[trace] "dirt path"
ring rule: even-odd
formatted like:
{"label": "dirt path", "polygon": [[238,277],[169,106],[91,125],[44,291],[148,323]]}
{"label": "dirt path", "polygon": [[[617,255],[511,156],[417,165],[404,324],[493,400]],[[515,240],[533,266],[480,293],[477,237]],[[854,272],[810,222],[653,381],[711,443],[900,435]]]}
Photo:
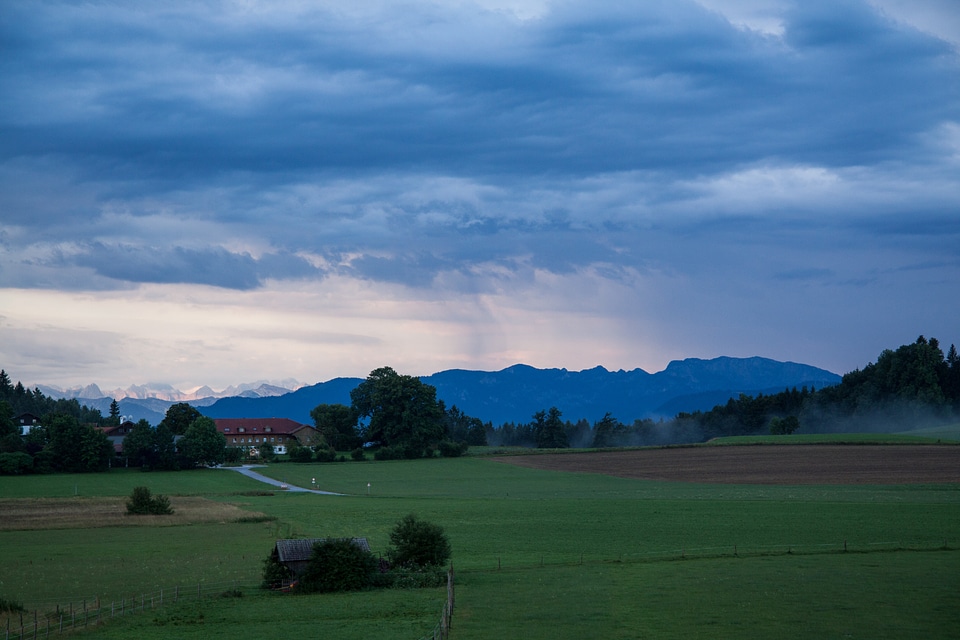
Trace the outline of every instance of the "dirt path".
{"label": "dirt path", "polygon": [[264,465],[244,465],[240,467],[220,467],[218,468],[236,471],[253,479],[291,492],[304,492],[323,495],[346,495],[338,493],[320,490],[308,489],[288,484],[260,474],[253,470]]}
{"label": "dirt path", "polygon": [[860,445],[767,445],[763,446],[733,446],[695,447],[546,455],[510,456],[495,458],[499,462],[538,469],[601,474],[629,478],[707,483],[750,484],[881,484],[960,483],[960,446]]}

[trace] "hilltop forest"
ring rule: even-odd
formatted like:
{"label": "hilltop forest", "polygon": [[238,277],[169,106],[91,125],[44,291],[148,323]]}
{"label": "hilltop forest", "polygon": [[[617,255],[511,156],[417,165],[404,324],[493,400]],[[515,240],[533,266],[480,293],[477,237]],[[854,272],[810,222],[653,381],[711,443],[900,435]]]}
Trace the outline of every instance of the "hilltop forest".
{"label": "hilltop forest", "polygon": [[[794,387],[775,394],[741,395],[708,411],[680,413],[670,420],[637,419],[627,424],[609,413],[595,423],[563,421],[561,407],[545,407],[525,423],[484,424],[437,399],[435,388],[385,367],[376,370],[351,394],[352,406],[320,405],[311,413],[324,441],[317,446],[317,460],[345,459],[318,454],[358,449],[360,442],[382,449],[379,458],[461,454],[469,445],[520,446],[544,448],[636,446],[699,442],[722,436],[766,434],[901,431],[960,421],[960,356],[953,344],[945,355],[937,339],[920,336],[914,343],[883,351],[875,362],[844,375],[839,384],[818,389]],[[101,471],[110,467],[114,449],[98,427],[118,423],[119,413],[115,402],[108,417],[73,400],[55,400],[11,382],[5,371],[0,371],[0,473]],[[40,416],[42,427],[22,437],[13,417],[26,413]]]}

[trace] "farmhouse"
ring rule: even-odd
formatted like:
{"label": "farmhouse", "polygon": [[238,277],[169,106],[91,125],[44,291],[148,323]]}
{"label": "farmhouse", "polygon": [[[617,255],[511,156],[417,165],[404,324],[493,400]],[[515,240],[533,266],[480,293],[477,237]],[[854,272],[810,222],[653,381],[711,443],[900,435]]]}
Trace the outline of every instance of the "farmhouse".
{"label": "farmhouse", "polygon": [[217,430],[225,436],[227,447],[240,448],[244,450],[255,449],[264,444],[271,444],[277,454],[285,454],[289,445],[295,441],[304,446],[311,446],[320,440],[319,433],[314,427],[302,424],[286,418],[237,418],[235,419],[214,419]]}
{"label": "farmhouse", "polygon": [[15,422],[19,426],[21,434],[24,436],[34,428],[41,426],[39,417],[31,413],[22,413],[15,418]]}
{"label": "farmhouse", "polygon": [[[299,577],[305,571],[312,553],[314,545],[325,541],[324,537],[311,539],[294,539],[278,540],[272,553],[272,559],[288,568],[295,577]],[[364,551],[370,552],[370,548],[366,538],[351,538],[352,543]]]}
{"label": "farmhouse", "polygon": [[122,455],[123,449],[123,442],[126,437],[133,429],[136,425],[131,421],[127,420],[119,425],[109,426],[97,426],[96,428],[104,433],[113,446],[117,455]]}

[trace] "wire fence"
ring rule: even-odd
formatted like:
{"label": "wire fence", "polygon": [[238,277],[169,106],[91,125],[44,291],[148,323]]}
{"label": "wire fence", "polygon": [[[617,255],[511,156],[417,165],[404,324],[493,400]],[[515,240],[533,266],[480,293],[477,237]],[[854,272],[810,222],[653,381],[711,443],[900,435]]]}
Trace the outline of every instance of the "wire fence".
{"label": "wire fence", "polygon": [[200,582],[195,585],[178,585],[171,588],[162,588],[154,592],[144,593],[107,602],[96,596],[74,600],[68,603],[37,602],[32,604],[32,611],[28,610],[8,613],[5,624],[4,640],[22,640],[48,638],[52,634],[62,634],[69,631],[103,623],[112,619],[156,609],[163,606],[193,599],[198,600],[208,597],[232,597],[240,594],[243,590],[258,589],[261,584],[244,581],[233,580],[224,582],[210,583]]}
{"label": "wire fence", "polygon": [[[195,585],[180,585],[107,602],[96,596],[76,599],[65,604],[51,601],[31,603],[31,608],[7,614],[3,631],[4,640],[36,640],[95,625],[103,624],[113,619],[157,609],[166,605],[215,597],[239,597],[245,591],[261,590],[261,582],[248,579],[212,583],[200,582]],[[422,640],[448,640],[454,604],[454,573],[452,565],[447,572],[447,596],[439,621],[429,635],[423,636]]]}
{"label": "wire fence", "polygon": [[447,573],[447,598],[441,613],[441,618],[429,635],[423,636],[417,640],[447,640],[449,637],[455,601],[455,577],[452,564]]}

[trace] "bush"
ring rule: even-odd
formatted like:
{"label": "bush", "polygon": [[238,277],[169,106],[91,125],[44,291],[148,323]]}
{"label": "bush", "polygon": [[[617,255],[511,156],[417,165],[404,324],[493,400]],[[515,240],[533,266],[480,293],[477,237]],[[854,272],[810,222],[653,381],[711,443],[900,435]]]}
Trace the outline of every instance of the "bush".
{"label": "bush", "polygon": [[317,447],[315,456],[317,462],[334,462],[336,459],[336,452],[333,448],[329,447]]}
{"label": "bush", "polygon": [[360,590],[373,586],[378,569],[378,562],[370,552],[360,548],[350,539],[327,539],[314,545],[313,552],[306,569],[300,579],[298,590],[305,592],[336,592]]}
{"label": "bush", "polygon": [[291,448],[289,455],[291,461],[299,463],[310,463],[313,459],[313,455],[309,447],[302,446]]}
{"label": "bush", "polygon": [[227,447],[224,452],[224,462],[231,464],[236,464],[241,461],[242,453],[241,449],[234,447]]}
{"label": "bush", "polygon": [[410,568],[440,566],[446,563],[451,554],[451,546],[441,526],[418,519],[413,513],[401,519],[390,533],[391,548],[387,552],[388,559],[394,566]]}
{"label": "bush", "polygon": [[440,453],[443,457],[459,457],[466,453],[469,447],[466,442],[457,442],[446,440],[440,442],[438,446]]}
{"label": "bush", "polygon": [[127,513],[138,515],[168,515],[173,513],[168,497],[162,495],[152,496],[149,488],[142,486],[134,488],[130,498],[127,503]]}
{"label": "bush", "polygon": [[280,563],[275,549],[263,562],[262,582],[260,586],[264,589],[279,589],[287,581],[292,579],[293,575],[288,567]]}
{"label": "bush", "polygon": [[365,455],[362,448],[358,447],[351,451],[350,457],[354,461],[365,461]]}
{"label": "bush", "polygon": [[26,453],[22,452],[14,452],[10,453],[0,453],[0,475],[17,475],[28,474],[33,471],[34,461],[33,457]]}
{"label": "bush", "polygon": [[404,450],[398,447],[381,447],[374,452],[374,459],[378,461],[398,460],[405,459]]}
{"label": "bush", "polygon": [[415,589],[436,587],[444,585],[447,579],[446,571],[441,566],[428,566],[405,569],[400,569],[393,572],[390,587],[401,589]]}

